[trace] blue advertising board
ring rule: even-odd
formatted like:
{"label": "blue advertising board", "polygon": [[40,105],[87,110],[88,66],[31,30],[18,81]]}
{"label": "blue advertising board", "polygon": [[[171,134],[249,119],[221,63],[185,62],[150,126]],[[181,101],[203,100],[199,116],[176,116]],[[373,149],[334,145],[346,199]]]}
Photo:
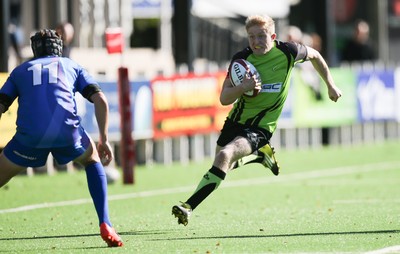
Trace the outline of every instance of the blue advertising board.
{"label": "blue advertising board", "polygon": [[394,72],[391,70],[375,70],[373,71],[362,71],[358,73],[356,93],[357,97],[357,101],[358,119],[360,122],[386,120],[396,120],[396,100]]}
{"label": "blue advertising board", "polygon": [[[150,81],[135,81],[130,83],[130,93],[131,111],[133,115],[132,119],[133,133],[133,138],[135,139],[152,138],[152,97],[150,85]],[[119,104],[118,87],[117,82],[98,82],[109,103],[109,137],[110,141],[120,141],[120,121]],[[87,132],[96,140],[98,136],[98,129],[93,105],[81,96],[77,94],[78,113],[81,118],[81,122]]]}

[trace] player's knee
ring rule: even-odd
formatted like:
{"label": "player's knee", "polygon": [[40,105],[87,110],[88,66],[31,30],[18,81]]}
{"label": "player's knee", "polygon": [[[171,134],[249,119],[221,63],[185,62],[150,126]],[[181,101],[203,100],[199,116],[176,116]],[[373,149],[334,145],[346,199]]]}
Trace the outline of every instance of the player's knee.
{"label": "player's knee", "polygon": [[225,149],[223,149],[219,151],[216,156],[216,160],[218,160],[220,162],[229,164],[229,162],[230,162],[232,158],[232,154],[227,150]]}
{"label": "player's knee", "polygon": [[91,164],[93,164],[101,161],[97,153],[94,153],[89,150],[87,150],[83,155],[79,157],[75,160],[74,161],[80,164],[85,167]]}
{"label": "player's knee", "polygon": [[18,174],[22,171],[26,169],[26,168],[13,163],[3,154],[5,153],[1,153],[0,156],[0,188],[6,184],[9,180]]}

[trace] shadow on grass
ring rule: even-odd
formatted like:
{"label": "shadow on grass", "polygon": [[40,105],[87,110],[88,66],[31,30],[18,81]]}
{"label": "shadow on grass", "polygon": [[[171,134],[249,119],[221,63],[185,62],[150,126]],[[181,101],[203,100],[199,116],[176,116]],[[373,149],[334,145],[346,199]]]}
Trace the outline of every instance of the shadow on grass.
{"label": "shadow on grass", "polygon": [[[100,238],[100,234],[72,234],[70,235],[63,235],[43,236],[21,237],[12,237],[0,238],[0,246],[2,241],[13,241],[42,240],[51,239],[53,240],[58,239],[77,238],[96,237]],[[129,236],[127,235],[134,236],[159,235],[171,233],[171,232],[176,230],[146,230],[144,231],[133,231],[119,232],[119,235],[124,236],[124,235]],[[53,251],[59,251],[64,250],[72,251],[73,249],[78,250],[93,250],[110,249],[105,245],[101,246],[87,246],[68,248],[56,247],[58,248],[45,248],[40,250],[46,251],[52,250]],[[6,253],[10,252],[15,253],[15,250],[3,250],[0,248],[0,253]],[[30,250],[26,249],[23,251],[41,251],[37,248]]]}
{"label": "shadow on grass", "polygon": [[[100,234],[73,234],[69,235],[63,235],[43,236],[22,237],[14,237],[0,238],[0,242],[3,241],[12,241],[29,240],[33,240],[52,239],[69,238],[90,237],[100,237]],[[118,234],[122,236],[125,235],[135,235],[139,236],[144,235],[158,235],[170,233],[168,230],[158,231],[160,230],[149,230],[147,231],[134,231],[122,232],[118,232]]]}
{"label": "shadow on grass", "polygon": [[338,232],[326,232],[304,233],[282,234],[273,234],[263,235],[261,231],[259,235],[243,235],[221,236],[204,236],[180,237],[172,238],[156,239],[152,239],[148,241],[154,241],[177,240],[191,240],[214,239],[234,239],[257,238],[268,238],[291,237],[298,237],[317,236],[321,236],[342,235],[346,235],[369,234],[396,234],[400,233],[400,230],[378,230],[374,231],[360,231]]}

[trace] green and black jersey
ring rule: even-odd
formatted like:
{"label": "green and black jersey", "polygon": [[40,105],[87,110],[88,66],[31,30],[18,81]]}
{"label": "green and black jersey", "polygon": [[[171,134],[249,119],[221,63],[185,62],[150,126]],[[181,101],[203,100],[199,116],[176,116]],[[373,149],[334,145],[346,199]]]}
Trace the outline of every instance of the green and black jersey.
{"label": "green and black jersey", "polygon": [[249,126],[256,126],[264,129],[272,133],[275,131],[278,119],[282,111],[289,89],[291,71],[296,63],[305,61],[307,54],[307,50],[304,45],[292,42],[287,42],[275,41],[274,47],[266,54],[261,56],[257,56],[253,54],[252,50],[248,47],[234,55],[232,61],[236,59],[244,59],[253,64],[261,76],[262,86],[260,93],[255,97],[241,96],[235,103],[228,116],[232,121]]}

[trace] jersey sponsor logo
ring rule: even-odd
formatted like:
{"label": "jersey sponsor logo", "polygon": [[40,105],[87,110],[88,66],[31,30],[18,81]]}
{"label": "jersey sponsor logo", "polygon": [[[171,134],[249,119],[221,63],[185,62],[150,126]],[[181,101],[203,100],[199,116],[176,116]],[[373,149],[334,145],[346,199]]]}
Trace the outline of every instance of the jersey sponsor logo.
{"label": "jersey sponsor logo", "polygon": [[279,66],[277,65],[273,67],[272,70],[273,71],[277,71],[279,68]]}
{"label": "jersey sponsor logo", "polygon": [[276,93],[282,92],[281,91],[282,87],[282,83],[275,83],[271,84],[263,84],[261,87],[261,91],[259,92]]}

